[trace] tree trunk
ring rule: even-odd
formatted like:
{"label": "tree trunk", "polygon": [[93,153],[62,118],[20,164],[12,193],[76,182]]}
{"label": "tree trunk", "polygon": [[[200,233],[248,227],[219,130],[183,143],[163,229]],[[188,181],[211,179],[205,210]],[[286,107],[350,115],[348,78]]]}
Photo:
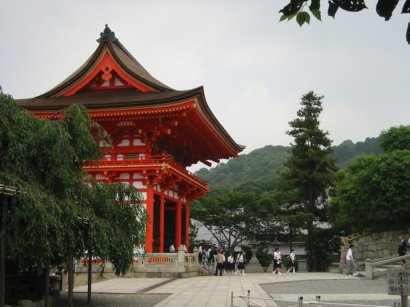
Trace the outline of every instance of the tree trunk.
{"label": "tree trunk", "polygon": [[7,202],[6,195],[3,195],[2,208],[1,230],[0,237],[1,242],[0,245],[0,299],[0,307],[4,307],[5,305],[5,261],[6,257],[5,246],[5,238],[7,211]]}
{"label": "tree trunk", "polygon": [[309,255],[309,260],[308,258],[309,264],[309,271],[317,271],[317,265],[316,248],[316,244],[314,236],[314,228],[313,221],[309,220],[307,223],[308,238],[307,243],[307,247]]}
{"label": "tree trunk", "polygon": [[48,258],[45,271],[45,307],[49,307],[51,305],[50,302],[50,258]]}
{"label": "tree trunk", "polygon": [[89,245],[88,254],[88,280],[87,297],[87,305],[90,305],[91,303],[91,290],[92,272],[92,251]]}
{"label": "tree trunk", "polygon": [[67,262],[68,266],[68,295],[69,307],[73,307],[73,292],[74,278],[74,274],[73,259],[72,250],[70,249],[68,258]]}

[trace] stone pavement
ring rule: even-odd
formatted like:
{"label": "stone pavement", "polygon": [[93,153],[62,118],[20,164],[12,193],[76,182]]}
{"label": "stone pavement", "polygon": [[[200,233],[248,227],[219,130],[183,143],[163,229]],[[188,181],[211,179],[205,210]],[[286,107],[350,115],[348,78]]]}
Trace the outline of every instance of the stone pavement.
{"label": "stone pavement", "polygon": [[[270,298],[268,293],[278,299],[290,299],[296,303],[299,296],[303,296],[305,301],[313,301],[316,295],[321,295],[322,301],[365,301],[369,303],[380,304],[380,302],[391,302],[394,298],[399,302],[399,297],[387,295],[387,284],[385,280],[375,281],[332,273],[305,273],[274,275],[270,273],[261,273],[257,274],[248,274],[244,276],[231,275],[217,276],[206,276],[176,279],[130,278],[118,278],[92,284],[93,293],[133,294],[138,293],[149,295],[159,295],[168,294],[168,296],[155,306],[159,307],[164,306],[171,307],[190,306],[197,307],[206,306],[219,307],[231,306],[231,292],[235,297],[233,301],[233,306],[247,306],[246,301],[236,297],[240,295],[246,295],[250,290],[250,296],[262,298],[253,300],[263,306],[278,306]],[[76,288],[74,292],[81,292],[86,291],[86,286]]]}

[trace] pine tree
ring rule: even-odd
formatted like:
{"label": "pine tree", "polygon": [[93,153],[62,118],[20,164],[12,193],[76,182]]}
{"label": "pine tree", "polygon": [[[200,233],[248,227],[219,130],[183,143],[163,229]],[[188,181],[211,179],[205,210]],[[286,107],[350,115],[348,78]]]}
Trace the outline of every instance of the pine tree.
{"label": "pine tree", "polygon": [[297,112],[297,118],[289,123],[291,129],[286,133],[294,138],[294,143],[291,144],[290,154],[285,163],[286,169],[282,176],[284,183],[284,188],[291,196],[289,206],[293,210],[298,209],[304,212],[306,219],[305,226],[308,233],[306,245],[309,258],[308,262],[310,270],[314,271],[318,269],[318,263],[316,245],[314,231],[319,221],[323,220],[323,211],[327,201],[329,188],[333,186],[336,178],[336,167],[330,156],[332,152],[331,144],[332,142],[328,137],[328,133],[321,130],[319,126],[320,125],[319,116],[323,109],[322,105],[322,101],[323,96],[318,96],[312,91],[303,96],[301,102],[301,108]]}

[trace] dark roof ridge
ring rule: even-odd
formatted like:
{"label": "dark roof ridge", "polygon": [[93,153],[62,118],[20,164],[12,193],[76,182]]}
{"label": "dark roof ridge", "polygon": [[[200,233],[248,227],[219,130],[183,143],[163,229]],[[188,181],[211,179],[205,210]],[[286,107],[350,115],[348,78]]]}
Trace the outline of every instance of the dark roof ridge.
{"label": "dark roof ridge", "polygon": [[[106,23],[104,31],[100,33],[100,39],[99,37],[96,41],[101,44],[102,41],[104,40],[108,40],[114,43],[125,53],[133,60],[138,64],[142,66],[136,59],[125,47],[119,40],[115,35],[115,32],[111,31],[111,30],[108,26]],[[146,70],[145,67],[144,70]]]}
{"label": "dark roof ridge", "polygon": [[100,33],[100,38],[96,41],[100,43],[97,48],[87,60],[80,67],[64,80],[50,90],[36,97],[38,98],[47,97],[53,97],[71,85],[76,82],[76,80],[90,69],[97,59],[99,55],[106,45],[108,49],[109,49],[113,56],[123,69],[136,79],[157,91],[175,91],[174,89],[161,82],[152,76],[131,54],[120,42],[116,36],[106,24],[104,31]]}

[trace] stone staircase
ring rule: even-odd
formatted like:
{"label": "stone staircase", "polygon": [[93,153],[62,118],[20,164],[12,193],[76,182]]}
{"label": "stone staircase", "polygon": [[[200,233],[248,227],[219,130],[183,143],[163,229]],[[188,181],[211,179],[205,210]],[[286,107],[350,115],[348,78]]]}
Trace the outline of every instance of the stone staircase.
{"label": "stone staircase", "polygon": [[410,269],[410,254],[398,257],[391,257],[380,259],[367,259],[365,265],[365,274],[367,278],[371,279],[382,278],[386,277],[389,270],[403,268]]}

